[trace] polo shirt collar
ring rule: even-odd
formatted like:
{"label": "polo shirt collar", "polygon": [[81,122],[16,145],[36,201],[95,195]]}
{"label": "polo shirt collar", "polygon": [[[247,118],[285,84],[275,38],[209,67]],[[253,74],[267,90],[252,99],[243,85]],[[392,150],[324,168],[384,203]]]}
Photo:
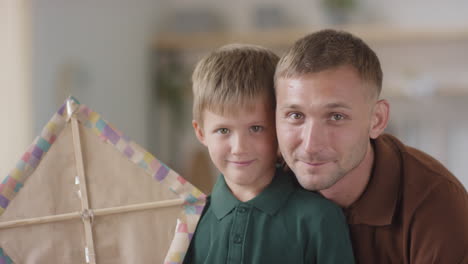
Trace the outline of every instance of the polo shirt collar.
{"label": "polo shirt collar", "polygon": [[213,187],[213,191],[211,197],[211,207],[213,212],[219,221],[221,219],[233,210],[240,202],[237,198],[233,196],[229,188],[226,183],[223,175],[219,175],[218,179]]}
{"label": "polo shirt collar", "polygon": [[282,172],[281,169],[277,169],[275,176],[270,184],[257,196],[251,200],[247,202],[247,203],[268,214],[271,216],[275,215],[278,210],[285,204],[290,195],[294,190],[294,185],[292,179],[293,175],[289,173]]}
{"label": "polo shirt collar", "polygon": [[[285,203],[289,196],[294,190],[294,184],[291,177],[293,176],[283,172],[278,168],[272,181],[261,193],[251,200],[244,203],[249,204],[264,212],[271,216],[275,214]],[[211,207],[218,220],[220,220],[228,214],[237,206],[242,203],[232,194],[226,183],[223,175],[220,175],[213,189],[211,197]]]}
{"label": "polo shirt collar", "polygon": [[400,197],[400,188],[401,178],[403,174],[402,165],[402,161],[398,145],[401,144],[397,139],[389,135],[382,135],[373,141],[374,153],[374,163],[370,179],[365,191],[358,200],[345,210],[350,224],[365,224],[375,226],[384,226],[392,223]]}

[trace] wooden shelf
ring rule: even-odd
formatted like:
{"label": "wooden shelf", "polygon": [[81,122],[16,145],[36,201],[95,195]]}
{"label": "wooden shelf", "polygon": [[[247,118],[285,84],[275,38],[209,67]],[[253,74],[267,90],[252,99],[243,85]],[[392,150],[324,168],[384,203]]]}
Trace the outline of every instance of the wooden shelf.
{"label": "wooden shelf", "polygon": [[155,48],[162,50],[199,50],[212,49],[230,43],[246,43],[262,45],[272,48],[285,48],[291,45],[294,41],[311,32],[326,28],[331,28],[345,30],[350,32],[360,37],[365,41],[371,43],[384,43],[442,41],[464,41],[468,40],[468,27],[453,29],[441,29],[437,30],[425,28],[413,28],[405,29],[392,26],[372,25],[345,25],[343,26],[320,26],[298,29],[282,29],[265,31],[235,32],[211,32],[189,33],[162,33],[158,35],[154,42]]}

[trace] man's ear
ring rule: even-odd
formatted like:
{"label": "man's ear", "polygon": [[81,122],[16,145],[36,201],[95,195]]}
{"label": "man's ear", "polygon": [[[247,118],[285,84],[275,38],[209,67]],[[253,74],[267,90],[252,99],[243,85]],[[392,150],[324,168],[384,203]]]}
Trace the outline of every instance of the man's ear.
{"label": "man's ear", "polygon": [[192,120],[192,125],[194,129],[195,134],[197,138],[200,142],[201,143],[206,146],[205,139],[204,131],[203,130],[200,125],[196,120]]}
{"label": "man's ear", "polygon": [[386,100],[382,99],[383,100],[378,100],[375,105],[374,108],[371,119],[371,124],[369,134],[370,138],[375,139],[381,134],[382,134],[388,123],[390,111],[390,106],[388,102]]}

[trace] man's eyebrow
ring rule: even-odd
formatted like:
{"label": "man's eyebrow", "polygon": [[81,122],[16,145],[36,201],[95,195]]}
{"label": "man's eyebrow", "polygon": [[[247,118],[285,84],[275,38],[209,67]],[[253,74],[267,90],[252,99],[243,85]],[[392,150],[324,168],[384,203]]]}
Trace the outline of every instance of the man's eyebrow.
{"label": "man's eyebrow", "polygon": [[351,110],[352,109],[348,104],[341,102],[338,102],[334,103],[330,103],[325,105],[326,108],[330,108],[332,109],[339,108],[343,108]]}
{"label": "man's eyebrow", "polygon": [[[352,108],[352,107],[345,103],[341,102],[336,102],[334,103],[329,103],[325,105],[325,107],[331,109],[342,108],[351,110]],[[292,103],[291,104],[287,104],[280,107],[280,109],[299,109],[301,108],[300,105]]]}
{"label": "man's eyebrow", "polygon": [[297,104],[293,104],[294,103],[290,104],[286,104],[280,107],[280,109],[298,109],[301,107]]}

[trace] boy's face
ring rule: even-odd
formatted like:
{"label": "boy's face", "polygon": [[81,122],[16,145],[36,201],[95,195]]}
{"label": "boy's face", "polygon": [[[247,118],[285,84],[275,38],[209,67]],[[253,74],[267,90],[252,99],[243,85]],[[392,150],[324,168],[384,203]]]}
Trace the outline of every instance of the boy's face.
{"label": "boy's face", "polygon": [[275,126],[274,110],[271,105],[265,103],[267,100],[256,100],[256,103],[250,107],[242,109],[236,109],[227,115],[222,115],[206,110],[203,113],[204,121],[200,124],[193,120],[193,124],[198,140],[208,148],[211,159],[220,172],[224,175],[225,179],[229,186],[235,185],[248,188],[264,184],[272,179],[275,169],[275,164],[277,156],[277,144]]}

